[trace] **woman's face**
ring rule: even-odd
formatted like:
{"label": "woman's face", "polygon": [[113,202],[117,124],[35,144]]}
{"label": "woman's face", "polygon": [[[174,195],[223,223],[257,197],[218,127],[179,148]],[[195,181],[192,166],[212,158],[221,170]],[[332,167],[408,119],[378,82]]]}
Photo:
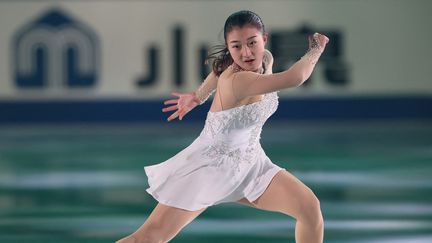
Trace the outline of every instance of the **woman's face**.
{"label": "woman's face", "polygon": [[227,43],[228,49],[235,63],[245,70],[250,71],[256,71],[262,67],[262,60],[264,55],[265,45],[267,42],[267,34],[262,34],[255,26],[247,25],[241,28],[237,27],[233,27],[227,35]]}

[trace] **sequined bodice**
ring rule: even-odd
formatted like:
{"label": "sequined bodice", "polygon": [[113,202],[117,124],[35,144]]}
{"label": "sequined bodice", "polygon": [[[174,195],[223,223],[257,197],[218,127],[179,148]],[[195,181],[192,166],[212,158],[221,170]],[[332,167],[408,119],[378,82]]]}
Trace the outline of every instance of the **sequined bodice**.
{"label": "sequined bodice", "polygon": [[265,94],[262,100],[249,104],[217,112],[210,112],[209,110],[204,128],[201,135],[208,136],[212,138],[215,138],[222,135],[223,136],[238,132],[252,133],[256,130],[260,130],[268,118],[276,111],[278,104],[278,97],[276,92]]}
{"label": "sequined bodice", "polygon": [[207,149],[202,153],[210,157],[215,158],[226,157],[240,161],[245,161],[250,162],[252,157],[262,149],[259,143],[262,128],[267,119],[276,111],[278,104],[278,97],[276,92],[264,94],[262,100],[249,104],[217,112],[208,112],[205,124],[199,138],[208,144]]}

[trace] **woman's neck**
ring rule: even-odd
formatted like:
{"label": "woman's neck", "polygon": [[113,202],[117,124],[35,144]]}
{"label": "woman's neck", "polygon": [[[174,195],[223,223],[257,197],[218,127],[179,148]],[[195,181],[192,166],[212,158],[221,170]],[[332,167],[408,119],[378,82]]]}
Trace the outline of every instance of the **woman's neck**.
{"label": "woman's neck", "polygon": [[[232,67],[235,72],[243,71],[247,71],[245,69],[241,68],[238,64],[234,63],[233,62]],[[258,69],[251,72],[254,72],[262,74],[264,73],[264,68],[262,66]]]}

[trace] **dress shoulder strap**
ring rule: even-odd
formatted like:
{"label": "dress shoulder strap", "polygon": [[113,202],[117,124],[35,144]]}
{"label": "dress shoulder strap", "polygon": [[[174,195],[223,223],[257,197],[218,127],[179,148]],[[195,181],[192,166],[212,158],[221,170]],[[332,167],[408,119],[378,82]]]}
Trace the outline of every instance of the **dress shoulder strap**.
{"label": "dress shoulder strap", "polygon": [[219,86],[220,85],[217,85],[218,95],[221,108],[221,110],[224,110],[222,102],[222,98],[221,95],[222,97],[221,92]]}

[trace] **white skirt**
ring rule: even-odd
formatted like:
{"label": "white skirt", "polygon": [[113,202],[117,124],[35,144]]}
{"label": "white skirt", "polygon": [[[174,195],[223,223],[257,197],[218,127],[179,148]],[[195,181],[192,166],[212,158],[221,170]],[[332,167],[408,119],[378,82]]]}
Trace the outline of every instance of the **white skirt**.
{"label": "white skirt", "polygon": [[284,169],[275,164],[269,159],[260,146],[258,156],[254,156],[250,163],[238,163],[235,156],[229,157],[207,156],[202,155],[209,146],[208,141],[198,137],[193,143],[169,159],[161,163],[143,167],[148,179],[149,188],[145,190],[160,203],[170,206],[190,211],[195,211],[210,206],[228,202],[235,202],[243,198],[245,198],[251,202],[256,200],[266,189],[277,172]]}

